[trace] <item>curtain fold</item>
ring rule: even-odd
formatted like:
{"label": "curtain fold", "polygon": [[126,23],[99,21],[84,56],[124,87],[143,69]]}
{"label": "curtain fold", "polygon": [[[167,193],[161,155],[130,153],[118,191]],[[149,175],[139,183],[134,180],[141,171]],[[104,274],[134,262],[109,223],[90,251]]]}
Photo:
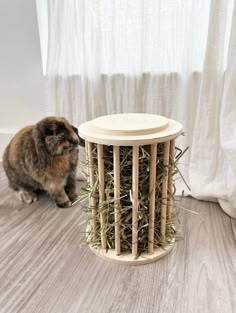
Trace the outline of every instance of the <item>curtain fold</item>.
{"label": "curtain fold", "polygon": [[194,135],[192,140],[192,144],[190,160],[189,175],[192,193],[196,197],[200,199],[213,199],[222,198],[227,191],[223,177],[223,151],[220,142],[220,114],[222,103],[224,80],[224,57],[225,49],[224,45],[225,41],[227,20],[227,1],[212,1],[209,20],[208,37],[205,55],[204,65],[198,102],[197,107],[194,131]]}
{"label": "curtain fold", "polygon": [[[236,21],[235,10],[232,18],[234,0],[203,0],[195,1],[175,0],[136,0],[92,0],[37,0],[38,13],[42,25],[43,13],[47,20],[40,34],[41,40],[47,48],[47,64],[44,64],[46,69],[48,102],[47,106],[49,114],[66,116],[72,122],[78,125],[88,120],[105,114],[133,112],[144,112],[163,115],[180,121],[184,125],[185,135],[178,139],[178,144],[181,148],[190,147],[179,166],[181,171],[191,188],[191,193],[179,178],[176,182],[178,193],[184,192],[200,199],[218,201],[224,210],[232,216],[236,217],[236,132],[235,128],[236,112],[234,101],[236,94],[235,86],[236,80],[235,48],[236,44]],[[49,31],[44,35],[46,23]]]}
{"label": "curtain fold", "polygon": [[223,179],[225,183],[225,187],[226,191],[224,197],[218,198],[220,204],[225,212],[236,219],[236,99],[235,101],[236,72],[236,4],[234,7],[232,22],[227,62],[227,66],[225,74],[225,78],[222,102],[221,110],[220,115],[220,142],[223,152],[223,164],[221,165],[223,169]]}

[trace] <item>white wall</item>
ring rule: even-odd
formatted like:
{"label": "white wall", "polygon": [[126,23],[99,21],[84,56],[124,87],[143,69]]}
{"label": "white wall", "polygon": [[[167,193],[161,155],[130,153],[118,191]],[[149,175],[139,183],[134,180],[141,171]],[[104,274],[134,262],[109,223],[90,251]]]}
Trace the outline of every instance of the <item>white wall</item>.
{"label": "white wall", "polygon": [[34,123],[45,116],[45,102],[44,79],[42,71],[42,67],[36,9],[35,0],[0,0],[0,159],[7,143],[12,136],[12,134],[24,126]]}

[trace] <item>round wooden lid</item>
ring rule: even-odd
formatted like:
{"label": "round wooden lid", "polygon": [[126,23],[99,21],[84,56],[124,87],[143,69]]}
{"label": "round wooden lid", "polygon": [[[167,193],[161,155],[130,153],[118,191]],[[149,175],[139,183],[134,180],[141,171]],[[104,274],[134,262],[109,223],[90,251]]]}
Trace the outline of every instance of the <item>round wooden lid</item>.
{"label": "round wooden lid", "polygon": [[116,114],[103,116],[92,120],[83,124],[79,127],[79,133],[81,137],[88,141],[101,144],[126,146],[151,144],[170,140],[178,136],[182,131],[182,125],[174,120],[168,119],[162,116],[143,113],[126,113],[122,114]]}
{"label": "round wooden lid", "polygon": [[91,121],[91,124],[101,132],[108,135],[123,135],[128,136],[133,135],[137,136],[138,135],[142,135],[154,133],[162,130],[167,128],[169,123],[167,118],[161,116],[148,114],[130,113],[128,114],[116,114],[104,116],[95,119]]}

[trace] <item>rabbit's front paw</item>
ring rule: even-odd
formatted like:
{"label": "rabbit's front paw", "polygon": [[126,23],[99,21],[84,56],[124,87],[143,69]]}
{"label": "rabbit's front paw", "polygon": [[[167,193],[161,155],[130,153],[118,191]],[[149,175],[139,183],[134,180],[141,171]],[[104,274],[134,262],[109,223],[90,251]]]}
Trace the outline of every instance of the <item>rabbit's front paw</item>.
{"label": "rabbit's front paw", "polygon": [[68,196],[72,203],[73,204],[77,199],[78,201],[78,195],[75,193],[68,193]]}
{"label": "rabbit's front paw", "polygon": [[21,201],[27,204],[30,204],[37,201],[38,199],[35,193],[26,191],[25,190],[21,190],[18,192],[18,196]]}
{"label": "rabbit's front paw", "polygon": [[60,208],[67,208],[71,206],[72,206],[72,205],[71,201],[67,200],[69,201],[61,202],[56,202],[57,206]]}

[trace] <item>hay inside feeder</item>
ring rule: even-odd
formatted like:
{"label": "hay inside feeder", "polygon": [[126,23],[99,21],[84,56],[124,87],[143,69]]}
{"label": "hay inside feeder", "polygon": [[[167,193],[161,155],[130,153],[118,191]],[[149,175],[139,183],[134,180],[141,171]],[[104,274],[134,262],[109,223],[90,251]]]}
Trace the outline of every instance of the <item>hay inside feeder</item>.
{"label": "hay inside feeder", "polygon": [[[96,202],[95,208],[96,210],[96,229],[95,236],[92,236],[91,232],[88,227],[87,234],[87,243],[96,248],[101,248],[101,231],[100,214],[103,213],[105,217],[104,231],[106,235],[106,245],[108,249],[115,249],[115,210],[114,183],[113,150],[113,146],[104,146],[105,200],[99,204],[99,182],[97,149],[97,145],[94,144],[93,154],[95,183],[94,186],[90,186],[89,182],[82,188],[80,198],[83,201],[88,201],[90,197],[94,197]],[[163,179],[167,173],[167,166],[163,165],[164,143],[158,143],[157,148],[156,177],[155,200],[154,244],[154,248],[164,247],[171,243],[176,236],[175,224],[176,220],[177,212],[174,200],[175,188],[172,188],[172,192],[168,187],[167,198],[167,205],[168,211],[166,223],[166,234],[164,240],[161,236],[161,207],[163,199],[162,196],[162,187]],[[120,214],[121,218],[120,239],[121,251],[131,253],[132,249],[132,146],[120,146]],[[150,156],[150,145],[139,146],[139,192],[138,197],[139,201],[138,210],[138,255],[148,251],[149,202]],[[178,154],[175,161],[170,159],[169,168],[173,166],[172,171],[169,171],[168,179],[173,181],[173,176],[178,172],[177,162],[186,150],[183,152],[178,148],[174,148]],[[85,208],[88,218],[88,225],[91,225],[93,207],[90,206]],[[84,164],[84,169],[91,165]]]}

